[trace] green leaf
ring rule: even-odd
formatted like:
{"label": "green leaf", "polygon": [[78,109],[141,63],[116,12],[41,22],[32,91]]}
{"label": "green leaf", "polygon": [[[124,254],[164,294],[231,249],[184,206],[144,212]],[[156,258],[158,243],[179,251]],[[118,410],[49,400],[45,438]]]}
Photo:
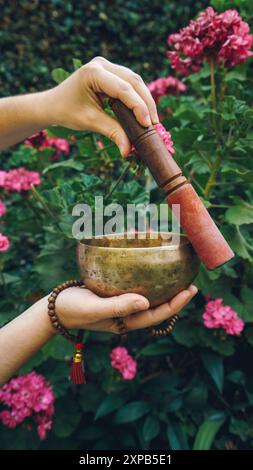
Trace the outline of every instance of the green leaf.
{"label": "green leaf", "polygon": [[138,419],[149,412],[150,407],[146,402],[142,401],[134,401],[136,402],[132,402],[125,405],[120,409],[119,409],[115,415],[114,420],[115,423],[118,424],[136,421]]}
{"label": "green leaf", "polygon": [[52,77],[58,85],[60,83],[70,76],[70,73],[61,68],[57,68],[53,70],[51,76],[52,74]]}
{"label": "green leaf", "polygon": [[212,378],[218,389],[220,393],[222,393],[224,381],[224,368],[223,361],[221,357],[215,354],[211,353],[205,353],[201,355],[202,363],[203,361],[204,366]]}
{"label": "green leaf", "polygon": [[226,377],[226,380],[228,380],[233,383],[238,384],[244,387],[245,387],[246,383],[246,378],[244,372],[240,370],[233,370],[233,371],[229,373]]}
{"label": "green leaf", "polygon": [[248,243],[244,236],[242,234],[239,228],[239,226],[227,226],[224,230],[224,234],[230,245],[233,250],[237,255],[246,260],[252,260],[251,252],[251,248]]}
{"label": "green leaf", "polygon": [[57,400],[56,405],[55,418],[53,426],[53,432],[57,437],[64,438],[71,435],[76,428],[81,418],[81,413],[76,402],[74,398],[72,399],[67,396],[64,397]]}
{"label": "green leaf", "polygon": [[173,140],[177,146],[179,143],[183,147],[188,147],[192,145],[199,136],[199,131],[190,129],[191,128],[187,127],[185,128],[177,129],[175,128],[171,130]]}
{"label": "green leaf", "polygon": [[230,421],[229,428],[229,432],[238,436],[239,436],[242,442],[246,442],[248,438],[252,438],[253,436],[253,432],[251,423],[248,423],[246,419],[241,420],[233,418],[232,416]]}
{"label": "green leaf", "polygon": [[230,337],[226,336],[222,337],[222,340],[219,336],[219,332],[213,331],[211,329],[211,331],[204,327],[201,327],[199,333],[199,337],[205,347],[209,347],[214,351],[225,356],[231,356],[234,352],[235,350],[234,339]]}
{"label": "green leaf", "polygon": [[97,186],[102,184],[102,180],[98,177],[94,175],[84,174],[82,176],[82,181],[84,185],[87,189],[91,189]]}
{"label": "green leaf", "polygon": [[244,181],[248,183],[253,183],[253,170],[243,170],[236,168],[232,171],[234,173],[240,178]]}
{"label": "green leaf", "polygon": [[78,70],[82,65],[82,61],[80,59],[74,58],[73,57],[72,62],[73,62],[74,70]]}
{"label": "green leaf", "polygon": [[193,450],[209,450],[211,447],[218,431],[224,422],[225,421],[225,417],[223,414],[219,414],[209,418],[201,424],[201,425],[197,432],[193,446]]}
{"label": "green leaf", "polygon": [[199,344],[198,331],[197,331],[195,326],[194,326],[187,320],[181,320],[176,326],[172,334],[176,341],[178,343],[188,347],[191,347],[195,345]]}
{"label": "green leaf", "polygon": [[183,428],[180,423],[172,419],[170,419],[168,424],[167,427],[167,436],[169,444],[171,450],[187,450],[190,448],[189,447],[186,435],[183,430]]}
{"label": "green leaf", "polygon": [[55,359],[62,360],[70,360],[73,354],[73,345],[62,336],[58,335],[51,340],[43,347],[43,354],[45,358],[47,358],[51,357]]}
{"label": "green leaf", "polygon": [[240,226],[240,225],[253,223],[253,206],[247,205],[238,205],[230,208],[226,211],[225,215],[225,219],[226,219],[228,223]]}
{"label": "green leaf", "polygon": [[137,355],[138,357],[142,355],[145,356],[154,356],[158,355],[167,354],[173,352],[173,345],[167,340],[163,341],[158,341],[147,345],[139,351]]}
{"label": "green leaf", "polygon": [[199,411],[203,411],[205,408],[207,401],[208,396],[208,392],[206,384],[201,382],[197,385],[192,387],[189,392],[187,396],[185,397],[184,404],[188,410],[189,409]]}
{"label": "green leaf", "polygon": [[65,128],[60,126],[53,126],[55,127],[50,127],[46,129],[48,137],[58,137],[62,138],[67,139],[71,136],[76,135],[83,135],[84,133],[84,131],[77,131],[70,129]]}
{"label": "green leaf", "polygon": [[78,402],[84,412],[91,412],[95,413],[100,405],[102,400],[104,399],[104,393],[101,389],[101,388],[97,386],[97,384],[92,383],[88,383],[80,390],[80,394],[78,398]]}
{"label": "green leaf", "polygon": [[160,425],[158,419],[153,416],[147,416],[144,422],[142,430],[142,433],[144,441],[149,442],[156,437],[159,433],[160,429]]}
{"label": "green leaf", "polygon": [[98,408],[95,416],[95,420],[104,416],[118,409],[125,403],[126,399],[123,394],[116,393],[112,393],[104,399],[101,403]]}
{"label": "green leaf", "polygon": [[82,162],[71,159],[51,164],[45,168],[44,169],[42,173],[45,174],[50,171],[57,169],[61,169],[61,168],[65,169],[66,168],[70,168],[78,171],[82,171],[84,167],[83,163]]}

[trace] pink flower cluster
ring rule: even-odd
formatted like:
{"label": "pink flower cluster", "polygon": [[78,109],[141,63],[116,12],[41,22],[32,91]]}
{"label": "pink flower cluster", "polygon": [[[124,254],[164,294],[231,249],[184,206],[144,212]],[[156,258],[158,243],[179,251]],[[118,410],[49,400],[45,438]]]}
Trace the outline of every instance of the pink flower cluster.
{"label": "pink flower cluster", "polygon": [[21,167],[7,171],[0,171],[0,186],[8,190],[12,191],[16,191],[18,192],[30,190],[32,185],[37,185],[41,183],[40,176],[38,172],[26,170],[25,168]]}
{"label": "pink flower cluster", "polygon": [[19,424],[20,424],[27,418],[31,418],[36,425],[38,434],[41,440],[45,439],[48,430],[50,430],[52,425],[52,419],[54,412],[54,405],[55,397],[51,386],[42,375],[40,375],[35,372],[33,372],[12,379],[6,384],[0,388],[0,402],[9,408],[0,413],[0,419],[2,423],[10,428],[14,428]]}
{"label": "pink flower cluster", "polygon": [[154,126],[157,132],[160,136],[168,150],[170,154],[175,154],[175,151],[173,147],[174,144],[171,138],[171,135],[169,131],[167,131],[161,123],[157,123],[159,124],[155,124]]}
{"label": "pink flower cluster", "polygon": [[171,76],[166,77],[168,78],[159,78],[153,81],[148,84],[148,87],[155,101],[158,102],[159,98],[166,95],[173,94],[171,95],[176,95],[186,90],[186,87],[184,83],[183,83],[175,77]]}
{"label": "pink flower cluster", "polygon": [[8,237],[0,233],[0,252],[3,252],[9,249],[10,245],[10,243]]}
{"label": "pink flower cluster", "polygon": [[250,32],[250,28],[247,22],[243,21],[236,10],[227,10],[219,14],[210,6],[198,16],[197,20],[192,20],[187,27],[181,29],[179,33],[169,35],[168,39],[168,43],[172,50],[168,50],[167,54],[171,62],[171,66],[184,76],[199,71],[202,66],[205,59],[208,61],[214,60],[216,64],[224,63],[225,67],[231,68],[253,56],[251,49],[253,42],[253,36]]}
{"label": "pink flower cluster", "polygon": [[70,152],[70,146],[69,142],[65,139],[56,137],[47,137],[46,131],[44,130],[34,134],[25,140],[24,143],[25,145],[30,146],[39,150],[42,150],[46,148],[53,148],[54,152],[51,159],[57,160],[61,154],[68,156]]}
{"label": "pink flower cluster", "polygon": [[5,216],[6,210],[7,212],[6,205],[2,202],[4,201],[0,200],[0,216],[1,218],[4,214]]}
{"label": "pink flower cluster", "polygon": [[130,355],[125,347],[122,347],[118,346],[120,347],[115,347],[111,352],[110,356],[111,360],[111,364],[113,368],[117,369],[121,374],[125,380],[132,380],[136,376],[137,370],[137,361]]}
{"label": "pink flower cluster", "polygon": [[244,323],[238,316],[237,312],[233,310],[230,306],[223,305],[223,298],[216,298],[218,299],[208,301],[206,305],[204,314],[203,315],[203,322],[207,328],[223,328],[227,334],[234,335],[239,335],[244,328]]}
{"label": "pink flower cluster", "polygon": [[[167,131],[161,123],[158,123],[154,125],[154,126],[157,132],[160,136],[163,141],[169,152],[169,153],[174,154],[175,152],[174,148],[173,147],[174,144],[171,138],[171,135],[169,131]],[[131,153],[135,153],[138,157],[138,153],[134,146],[132,146]]]}

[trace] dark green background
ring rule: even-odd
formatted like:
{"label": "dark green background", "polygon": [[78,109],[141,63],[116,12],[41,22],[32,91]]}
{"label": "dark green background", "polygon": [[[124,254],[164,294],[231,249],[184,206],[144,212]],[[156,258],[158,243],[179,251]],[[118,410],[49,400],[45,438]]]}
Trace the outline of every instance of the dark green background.
{"label": "dark green background", "polygon": [[144,0],[140,1],[126,0],[115,0],[91,2],[86,0],[74,1],[53,0],[49,1],[23,0],[17,2],[13,1],[0,0],[1,15],[0,20],[0,70],[1,92],[2,96],[40,89],[54,85],[48,71],[58,67],[70,69],[73,57],[78,58],[85,62],[97,55],[102,55],[113,61],[129,66],[149,80],[158,77],[162,70],[168,69],[168,61],[166,57],[167,36],[188,22],[207,1],[176,1]]}

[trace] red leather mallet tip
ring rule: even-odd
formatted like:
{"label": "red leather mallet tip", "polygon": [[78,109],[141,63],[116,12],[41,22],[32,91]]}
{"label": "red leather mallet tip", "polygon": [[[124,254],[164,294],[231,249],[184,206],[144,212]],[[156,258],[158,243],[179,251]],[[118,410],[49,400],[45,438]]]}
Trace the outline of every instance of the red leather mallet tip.
{"label": "red leather mallet tip", "polygon": [[207,268],[214,269],[225,263],[235,256],[234,254],[226,241],[199,198],[195,190],[190,184],[186,184],[168,196],[167,200],[170,207],[174,204],[180,204],[180,224],[193,246],[196,252]]}

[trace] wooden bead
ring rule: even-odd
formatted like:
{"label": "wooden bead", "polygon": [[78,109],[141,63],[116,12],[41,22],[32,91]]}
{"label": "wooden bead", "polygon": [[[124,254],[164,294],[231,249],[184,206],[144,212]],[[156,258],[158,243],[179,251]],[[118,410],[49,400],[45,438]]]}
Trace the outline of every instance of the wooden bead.
{"label": "wooden bead", "polygon": [[[84,285],[82,280],[70,280],[61,284],[54,288],[50,295],[48,299],[48,314],[52,324],[57,331],[61,334],[68,340],[74,343],[82,341],[80,337],[72,334],[59,322],[55,309],[55,303],[58,295],[65,289],[71,287]],[[121,324],[121,329],[124,329],[124,324]]]}

